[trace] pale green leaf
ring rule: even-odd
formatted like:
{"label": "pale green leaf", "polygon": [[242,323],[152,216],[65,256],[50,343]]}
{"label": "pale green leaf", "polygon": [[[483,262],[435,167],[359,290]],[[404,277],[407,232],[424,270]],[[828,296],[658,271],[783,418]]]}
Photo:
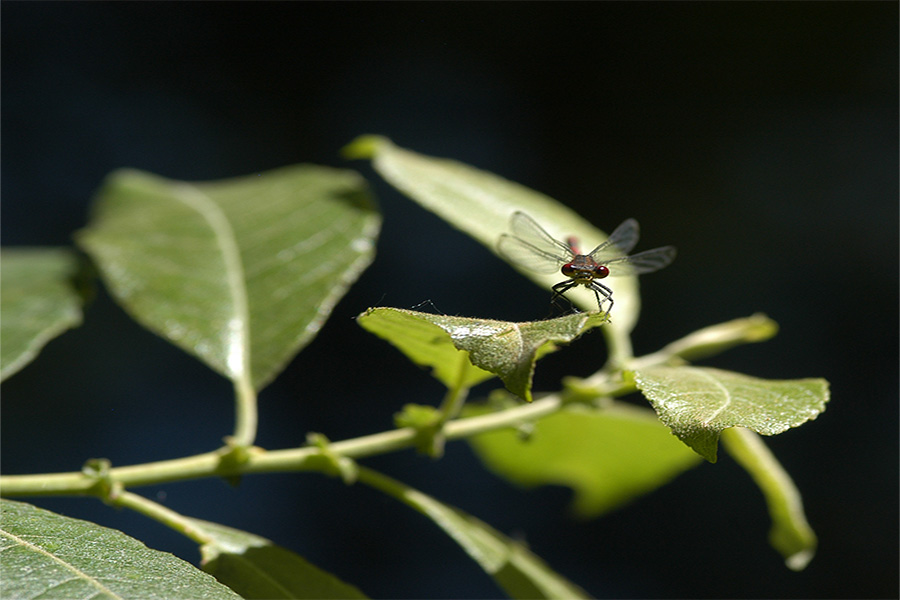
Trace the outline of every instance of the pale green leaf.
{"label": "pale green leaf", "polygon": [[464,551],[482,567],[510,597],[523,599],[542,598],[572,599],[589,597],[587,593],[557,573],[520,543],[515,542],[474,517],[403,484],[362,466],[359,473],[361,482],[376,488],[406,504],[429,518],[462,547]]}
{"label": "pale green leaf", "polygon": [[737,373],[704,367],[681,366],[677,367],[654,367],[635,371],[635,383],[652,405],[665,425],[685,443],[710,462],[716,461],[718,439],[723,429],[730,427],[745,427],[763,435],[775,435],[814,419],[824,410],[829,397],[828,382],[817,378],[789,380],[765,380]]}
{"label": "pale green leaf", "polygon": [[499,376],[509,391],[531,402],[531,382],[537,358],[555,349],[557,344],[570,342],[589,329],[607,322],[605,314],[580,313],[549,320],[520,323],[439,315],[392,308],[374,308],[357,317],[361,326],[390,342],[418,365],[430,367],[435,377],[448,387],[460,386],[468,387],[495,375]]}
{"label": "pale green leaf", "polygon": [[66,330],[80,325],[82,318],[82,299],[73,280],[78,268],[78,261],[70,250],[63,248],[5,248],[0,255],[0,272],[2,279],[2,294],[0,298],[0,340],[0,380],[4,380],[21,369],[35,358],[46,343]]}
{"label": "pale green leaf", "polygon": [[229,379],[250,381],[255,389],[262,389],[304,345],[311,341],[346,290],[373,258],[373,241],[381,225],[364,180],[354,172],[303,164],[236,179],[197,183],[169,180],[139,171],[123,170],[113,173],[100,190],[90,225],[78,234],[78,241],[98,264],[106,282],[117,300],[142,324],[197,357]]}
{"label": "pale green leaf", "polygon": [[446,330],[431,321],[442,316],[391,308],[374,308],[360,315],[356,320],[364,329],[388,341],[417,365],[431,368],[432,375],[448,388],[458,385],[462,387],[470,387],[495,376],[492,372],[474,366],[465,352],[456,348]]}
{"label": "pale green leaf", "polygon": [[[618,507],[641,495],[660,487],[685,470],[694,466],[702,459],[676,439],[651,410],[617,402],[613,402],[599,410],[583,405],[573,405],[533,423],[526,436],[513,429],[498,430],[474,436],[468,440],[488,469],[510,481],[524,487],[543,485],[563,485],[574,489],[573,509],[581,516],[593,517]],[[484,412],[487,408],[468,406],[466,416]]]}
{"label": "pale green leaf", "polygon": [[796,571],[803,570],[814,557],[817,544],[817,537],[807,521],[804,511],[801,496],[793,481],[759,436],[745,428],[736,427],[723,431],[722,440],[725,448],[738,463],[746,469],[763,492],[772,522],[769,534],[769,543],[784,557],[787,567]]}
{"label": "pale green leaf", "polygon": [[202,568],[246,599],[324,599],[367,598],[357,588],[341,581],[333,575],[318,568],[302,557],[259,536],[218,524],[196,519],[190,519],[202,532],[211,537],[212,541],[201,546]]}
{"label": "pale green leaf", "polygon": [[86,598],[160,600],[199,599],[240,599],[238,595],[206,573],[170,554],[153,550],[121,532],[84,521],[65,517],[24,503],[0,499],[0,554],[0,596],[6,600]]}
{"label": "pale green leaf", "polygon": [[[525,212],[557,239],[575,236],[585,248],[592,248],[606,239],[606,235],[566,206],[545,195],[496,175],[453,160],[430,157],[398,147],[386,138],[378,136],[362,136],[345,148],[345,154],[353,158],[369,158],[378,173],[394,186],[415,201],[483,244],[496,254],[499,236],[508,231],[511,215],[517,211]],[[605,281],[615,292],[615,312],[608,333],[621,337],[627,335],[636,323],[640,306],[636,277],[624,276]],[[579,286],[566,294],[582,309],[596,311],[598,307],[594,294]],[[558,274],[541,274],[513,265],[539,286],[548,288],[566,278]],[[610,230],[619,223],[606,223]]]}

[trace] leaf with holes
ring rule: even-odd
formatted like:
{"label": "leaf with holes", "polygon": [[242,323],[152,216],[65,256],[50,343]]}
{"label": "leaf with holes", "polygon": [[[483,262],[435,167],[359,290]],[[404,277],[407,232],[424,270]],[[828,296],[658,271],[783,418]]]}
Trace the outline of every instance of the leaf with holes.
{"label": "leaf with holes", "polygon": [[213,600],[237,600],[238,595],[206,573],[168,553],[153,550],[121,532],[84,521],[70,518],[23,503],[0,499],[0,552],[3,558],[0,562],[0,597],[7,599],[20,598],[122,598],[172,600],[202,598]]}
{"label": "leaf with holes", "polygon": [[131,169],[111,174],[98,194],[90,225],[79,233],[76,240],[93,257],[115,298],[142,324],[193,355],[229,379],[249,381],[258,391],[274,378],[295,353],[314,337],[338,300],[370,262],[380,222],[364,180],[354,172],[309,165],[298,165],[236,179],[198,183],[174,181]]}
{"label": "leaf with holes", "polygon": [[788,380],[766,380],[728,371],[703,367],[681,366],[677,367],[656,367],[639,370],[634,373],[637,386],[648,399],[664,424],[685,443],[710,462],[716,462],[718,441],[721,431],[729,427],[745,427],[763,435],[775,435],[814,419],[824,410],[829,397],[828,382],[819,378]]}
{"label": "leaf with holes", "polygon": [[571,342],[587,330],[603,324],[608,320],[606,314],[580,313],[549,320],[519,323],[431,314],[392,308],[375,308],[359,316],[358,321],[365,329],[389,341],[418,365],[431,367],[435,377],[448,387],[458,386],[469,387],[494,375],[499,376],[509,391],[530,402],[532,378],[536,361],[543,355],[556,349],[557,345]]}

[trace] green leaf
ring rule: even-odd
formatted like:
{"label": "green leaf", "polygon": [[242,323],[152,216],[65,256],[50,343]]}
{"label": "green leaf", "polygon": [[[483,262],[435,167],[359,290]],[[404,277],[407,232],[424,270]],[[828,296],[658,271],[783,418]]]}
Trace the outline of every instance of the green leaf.
{"label": "green leaf", "polygon": [[299,599],[355,599],[367,597],[355,587],[316,567],[302,557],[259,536],[218,524],[196,519],[190,519],[200,530],[212,537],[212,541],[201,546],[202,562],[203,569],[247,599],[274,599],[278,598]]}
{"label": "green leaf", "polygon": [[354,172],[301,164],[236,179],[198,183],[176,181],[133,170],[122,170],[111,174],[99,192],[90,226],[79,233],[77,240],[95,260],[114,296],[138,321],[234,381],[249,381],[257,391],[271,381],[294,355],[313,338],[346,290],[373,258],[373,246],[380,224],[364,180]]}
{"label": "green leaf", "polygon": [[0,594],[4,599],[59,598],[122,598],[171,600],[200,598],[211,599],[240,599],[238,595],[209,575],[170,554],[153,550],[121,532],[84,521],[65,517],[24,503],[0,499],[0,550],[3,558],[0,562]]}
{"label": "green leaf", "polygon": [[704,367],[681,366],[677,367],[655,367],[635,371],[636,385],[648,399],[664,424],[685,443],[710,462],[716,461],[718,439],[721,432],[728,427],[745,427],[764,435],[775,435],[814,419],[824,410],[829,397],[828,382],[823,379],[764,380],[737,373]]}
{"label": "green leaf", "polygon": [[448,388],[458,385],[462,387],[470,387],[495,376],[494,373],[474,366],[465,353],[453,345],[451,336],[431,319],[445,317],[401,309],[385,308],[371,309],[357,317],[358,323],[366,330],[388,341],[417,365],[431,368],[432,375]]}
{"label": "green leaf", "polygon": [[2,275],[2,295],[0,299],[0,335],[2,342],[0,349],[0,381],[4,380],[21,369],[35,358],[46,343],[66,330],[80,325],[82,318],[82,298],[76,289],[73,280],[78,269],[78,260],[70,250],[62,248],[6,248],[0,254],[0,271]]}
{"label": "green leaf", "polygon": [[796,571],[803,570],[814,557],[817,544],[816,536],[806,519],[800,493],[790,477],[766,446],[761,438],[751,431],[743,428],[732,428],[723,432],[722,438],[724,446],[736,461],[747,470],[764,494],[772,522],[769,535],[769,542],[784,557],[787,567]]}
{"label": "green leaf", "polygon": [[[489,470],[510,481],[524,487],[553,484],[568,486],[575,491],[573,506],[576,513],[585,517],[593,517],[618,507],[641,495],[656,489],[699,462],[700,457],[675,439],[651,410],[613,401],[599,410],[583,405],[572,405],[559,412],[536,421],[526,437],[513,429],[497,430],[469,438],[469,442]],[[489,412],[488,408],[468,406],[466,416]]]}
{"label": "green leaf", "polygon": [[459,385],[469,387],[496,375],[500,377],[509,391],[530,402],[532,376],[537,359],[556,348],[556,344],[570,342],[586,331],[606,322],[606,314],[580,313],[544,321],[518,323],[430,314],[393,308],[374,308],[357,317],[361,326],[391,343],[418,365],[430,367],[435,377],[449,388]]}
{"label": "green leaf", "polygon": [[[399,147],[386,138],[378,136],[362,136],[346,147],[344,152],[348,157],[372,159],[374,169],[390,183],[410,198],[483,244],[496,254],[500,235],[508,231],[511,214],[521,210],[533,218],[552,235],[558,239],[575,236],[585,248],[592,248],[606,239],[606,235],[569,208],[545,195],[496,175],[456,161],[425,156]],[[624,276],[605,281],[615,292],[615,312],[608,332],[619,337],[627,336],[636,323],[640,306],[636,277]],[[580,287],[567,293],[575,304],[586,310],[598,310],[596,299],[588,289]],[[564,279],[560,274],[541,274],[512,265],[541,287],[548,288]],[[607,223],[611,229],[618,223]]]}
{"label": "green leaf", "polygon": [[464,549],[495,581],[511,598],[558,598],[562,599],[589,598],[587,593],[554,571],[539,558],[524,547],[472,516],[460,510],[442,503],[421,492],[367,468],[360,467],[360,481],[378,489],[404,503],[428,517]]}

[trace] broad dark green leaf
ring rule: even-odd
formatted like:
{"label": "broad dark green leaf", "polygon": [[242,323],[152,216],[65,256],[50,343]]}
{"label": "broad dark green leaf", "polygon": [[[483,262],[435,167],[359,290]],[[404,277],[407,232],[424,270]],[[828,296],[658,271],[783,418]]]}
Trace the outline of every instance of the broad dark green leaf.
{"label": "broad dark green leaf", "polygon": [[367,598],[357,588],[341,581],[337,578],[313,565],[302,557],[259,536],[218,524],[192,519],[193,523],[205,533],[213,537],[213,541],[201,547],[203,569],[247,599],[354,599]]}
{"label": "broad dark green leaf", "polygon": [[82,318],[82,299],[73,282],[78,266],[77,259],[70,250],[63,248],[4,248],[0,254],[0,272],[2,276],[2,295],[0,299],[0,339],[0,380],[4,380],[21,369],[35,358],[46,343],[66,330],[80,325]]}
{"label": "broad dark green leaf", "polygon": [[299,350],[313,338],[348,287],[371,261],[374,243],[380,224],[365,183],[357,173],[304,164],[230,180],[196,183],[170,180],[134,170],[113,172],[99,192],[90,225],[78,234],[78,241],[95,260],[114,296],[139,322],[195,356],[226,377],[250,382],[257,390],[265,386]]}
{"label": "broad dark green leaf", "polygon": [[[521,486],[564,485],[575,490],[573,508],[580,516],[593,517],[623,505],[638,496],[652,491],[702,460],[699,456],[677,440],[650,409],[615,402],[599,410],[582,405],[573,405],[535,422],[526,436],[513,429],[498,430],[474,436],[468,440],[489,470]],[[466,417],[489,410],[484,407],[467,406]]]}
{"label": "broad dark green leaf", "polygon": [[829,397],[828,383],[825,379],[767,380],[727,371],[704,367],[680,366],[676,367],[655,367],[635,371],[636,384],[652,405],[662,421],[685,443],[710,462],[716,462],[718,440],[723,429],[730,427],[745,427],[763,435],[775,435],[814,419],[824,410]]}
{"label": "broad dark green leaf", "polygon": [[523,599],[546,598],[570,599],[590,597],[587,593],[557,573],[529,550],[471,515],[441,502],[408,486],[361,466],[359,474],[361,482],[374,487],[399,500],[428,517],[463,548],[465,552],[483,568],[510,597]]}
{"label": "broad dark green leaf", "polygon": [[[410,198],[483,244],[496,254],[500,234],[508,232],[510,217],[517,210],[528,214],[557,239],[575,236],[585,248],[592,248],[606,239],[606,235],[566,206],[545,195],[486,171],[452,160],[430,157],[398,147],[385,137],[363,135],[345,148],[345,154],[352,158],[371,158],[373,166],[382,177]],[[624,337],[632,330],[637,320],[640,304],[636,277],[625,276],[605,281],[615,292],[615,313],[608,332]],[[582,309],[597,311],[597,303],[592,293],[580,287],[566,294]],[[559,274],[541,274],[513,265],[538,285],[548,288],[562,279]],[[606,223],[610,230],[619,223]]]}
{"label": "broad dark green leaf", "polygon": [[170,554],[153,550],[121,532],[84,521],[65,517],[24,503],[0,499],[0,554],[0,596],[6,600],[39,598],[44,599],[100,598],[111,599],[129,598],[142,600],[239,599],[238,595],[209,575]]}
{"label": "broad dark green leaf", "polygon": [[391,343],[418,365],[431,367],[435,377],[448,387],[460,385],[468,387],[495,375],[499,376],[509,391],[531,402],[531,383],[536,361],[543,355],[556,349],[556,345],[570,342],[586,331],[606,322],[606,316],[601,314],[581,313],[550,320],[519,323],[439,315],[392,308],[375,308],[357,317],[360,325]]}

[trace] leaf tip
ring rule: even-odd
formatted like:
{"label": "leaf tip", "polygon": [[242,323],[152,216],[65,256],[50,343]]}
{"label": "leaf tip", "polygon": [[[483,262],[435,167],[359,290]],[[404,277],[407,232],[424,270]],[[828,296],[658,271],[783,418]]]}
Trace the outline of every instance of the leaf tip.
{"label": "leaf tip", "polygon": [[358,137],[342,148],[340,152],[343,157],[347,159],[370,159],[374,157],[382,146],[390,142],[388,138],[379,135],[367,134]]}
{"label": "leaf tip", "polygon": [[756,313],[747,319],[746,341],[751,342],[760,342],[768,340],[777,335],[779,328],[778,323],[762,313]]}
{"label": "leaf tip", "polygon": [[786,565],[790,570],[798,572],[804,570],[815,555],[815,551],[812,547],[798,552],[786,557],[785,562]]}

